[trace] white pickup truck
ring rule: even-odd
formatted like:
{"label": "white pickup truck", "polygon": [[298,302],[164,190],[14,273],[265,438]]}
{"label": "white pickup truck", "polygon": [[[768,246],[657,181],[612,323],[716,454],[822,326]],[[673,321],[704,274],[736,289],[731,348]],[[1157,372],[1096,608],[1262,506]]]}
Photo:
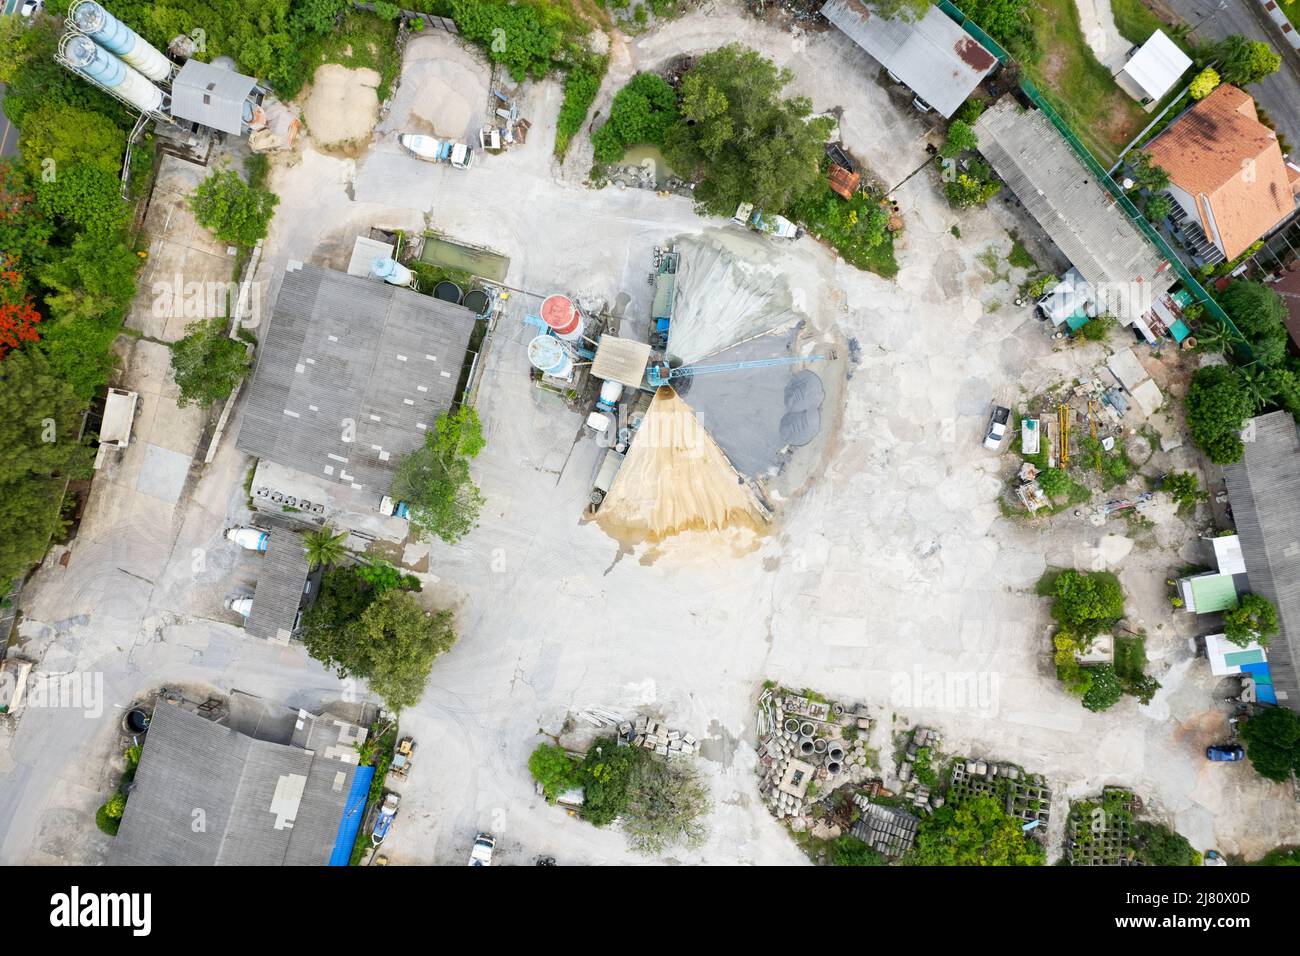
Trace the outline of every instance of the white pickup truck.
{"label": "white pickup truck", "polygon": [[480,832],[477,835],[471,850],[468,866],[490,866],[495,845],[495,839],[492,834]]}

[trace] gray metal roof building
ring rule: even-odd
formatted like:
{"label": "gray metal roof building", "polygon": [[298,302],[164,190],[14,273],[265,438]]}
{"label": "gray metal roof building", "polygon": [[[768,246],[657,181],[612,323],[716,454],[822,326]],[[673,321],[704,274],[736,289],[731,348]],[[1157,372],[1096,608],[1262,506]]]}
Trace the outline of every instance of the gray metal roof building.
{"label": "gray metal roof building", "polygon": [[828,0],[821,9],[821,14],[946,118],[950,117],[970,95],[997,63],[996,58],[956,22],[932,4],[918,21],[910,21],[901,16],[890,19],[881,16],[861,0]]}
{"label": "gray metal roof building", "polygon": [[251,635],[277,641],[287,644],[296,622],[297,614],[304,597],[310,570],[302,540],[297,534],[277,528],[271,530],[267,550],[261,558],[261,568],[253,598],[251,611],[245,622],[245,631]]}
{"label": "gray metal roof building", "polygon": [[238,136],[242,133],[245,119],[245,104],[256,83],[256,79],[194,59],[188,59],[172,82],[171,99],[171,112],[175,117]]}
{"label": "gray metal roof building", "polygon": [[1246,443],[1242,462],[1225,468],[1229,498],[1241,545],[1251,591],[1268,599],[1278,610],[1280,633],[1270,640],[1267,653],[1278,704],[1300,711],[1300,686],[1297,682],[1296,662],[1300,657],[1300,428],[1288,412],[1278,411],[1251,419],[1252,435]]}
{"label": "gray metal roof building", "polygon": [[1022,110],[1012,98],[1004,97],[982,114],[976,124],[980,152],[1092,288],[1101,306],[1126,324],[1141,318],[1157,297],[1174,285],[1178,277],[1154,245],[1147,240],[1068,145],[1047,116],[1037,110]]}
{"label": "gray metal roof building", "polygon": [[269,326],[263,335],[237,444],[244,452],[317,477],[381,495],[388,491],[397,459],[421,445],[425,431],[452,406],[476,317],[469,309],[415,291],[314,266],[290,263],[275,301]]}
{"label": "gray metal roof building", "polygon": [[326,865],[336,844],[359,758],[355,745],[365,740],[367,730],[329,715],[317,717],[298,711],[291,744],[255,739],[170,704],[159,703],[154,710],[131,792],[109,862],[118,865]]}

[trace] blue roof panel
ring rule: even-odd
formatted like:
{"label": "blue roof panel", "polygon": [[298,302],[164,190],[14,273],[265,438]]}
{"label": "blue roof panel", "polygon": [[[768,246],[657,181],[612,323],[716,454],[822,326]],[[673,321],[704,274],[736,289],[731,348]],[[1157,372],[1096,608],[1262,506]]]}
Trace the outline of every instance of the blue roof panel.
{"label": "blue roof panel", "polygon": [[333,866],[346,866],[350,863],[352,850],[365,815],[365,808],[370,786],[374,773],[374,766],[359,766],[355,772],[336,840],[328,865]]}

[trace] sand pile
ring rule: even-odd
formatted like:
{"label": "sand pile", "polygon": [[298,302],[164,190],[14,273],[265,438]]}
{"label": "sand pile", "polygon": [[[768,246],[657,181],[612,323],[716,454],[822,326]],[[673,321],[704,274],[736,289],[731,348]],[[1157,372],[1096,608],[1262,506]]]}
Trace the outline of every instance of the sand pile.
{"label": "sand pile", "polygon": [[625,545],[654,542],[688,531],[716,532],[739,531],[750,537],[765,530],[765,516],[759,504],[713,439],[703,430],[692,411],[670,387],[660,388],[595,519],[604,531]]}
{"label": "sand pile", "polygon": [[304,114],[311,137],[318,147],[327,148],[369,141],[377,121],[380,106],[377,91],[380,78],[377,72],[367,68],[351,69],[335,64],[326,64],[316,70],[304,108]]}

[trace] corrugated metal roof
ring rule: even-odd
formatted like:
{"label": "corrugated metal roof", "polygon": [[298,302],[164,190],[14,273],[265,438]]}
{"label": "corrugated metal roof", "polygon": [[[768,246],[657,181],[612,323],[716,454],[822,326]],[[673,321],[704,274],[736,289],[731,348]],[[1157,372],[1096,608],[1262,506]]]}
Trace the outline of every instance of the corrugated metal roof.
{"label": "corrugated metal roof", "polygon": [[171,110],[173,116],[236,135],[242,134],[244,105],[257,82],[254,78],[190,58],[172,81]]}
{"label": "corrugated metal roof", "polygon": [[1124,66],[1122,72],[1153,100],[1159,100],[1168,92],[1192,64],[1192,60],[1161,30],[1156,30]]}
{"label": "corrugated metal roof", "polygon": [[243,626],[248,634],[287,643],[294,628],[310,569],[302,539],[295,533],[276,528],[270,531],[267,551],[262,556],[261,567],[250,613]]}
{"label": "corrugated metal roof", "polygon": [[119,833],[113,844],[111,862],[120,865],[323,865],[329,860],[342,820],[358,758],[353,742],[366,736],[363,729],[327,715],[300,718],[314,723],[320,743],[314,751],[252,738],[172,705],[160,703],[155,709]]}
{"label": "corrugated metal roof", "polygon": [[424,432],[452,405],[476,317],[468,309],[410,290],[317,267],[290,265],[276,299],[270,323],[259,343],[258,358],[236,445],[247,453],[317,477],[382,494],[388,491],[397,458],[422,445]]}
{"label": "corrugated metal roof", "polygon": [[1011,97],[1004,97],[982,114],[976,124],[980,152],[1090,286],[1101,310],[1119,317],[1125,324],[1140,317],[1157,297],[1177,282],[1177,275],[1156,248],[1143,236],[1067,144],[1046,115],[1037,110],[1022,110]]}
{"label": "corrugated metal roof", "polygon": [[649,344],[602,334],[599,340],[595,357],[590,372],[595,378],[614,381],[632,388],[638,388],[642,383],[651,351]]}
{"label": "corrugated metal roof", "polygon": [[1267,651],[1278,703],[1300,711],[1300,694],[1295,663],[1300,656],[1300,428],[1290,413],[1279,411],[1251,419],[1243,460],[1225,469],[1228,490],[1251,591],[1271,601],[1278,610],[1280,633],[1272,638]]}
{"label": "corrugated metal roof", "polygon": [[829,0],[820,11],[826,18],[946,118],[950,117],[998,62],[977,40],[932,4],[924,16],[914,22],[899,16],[889,20],[872,11],[863,0]]}

